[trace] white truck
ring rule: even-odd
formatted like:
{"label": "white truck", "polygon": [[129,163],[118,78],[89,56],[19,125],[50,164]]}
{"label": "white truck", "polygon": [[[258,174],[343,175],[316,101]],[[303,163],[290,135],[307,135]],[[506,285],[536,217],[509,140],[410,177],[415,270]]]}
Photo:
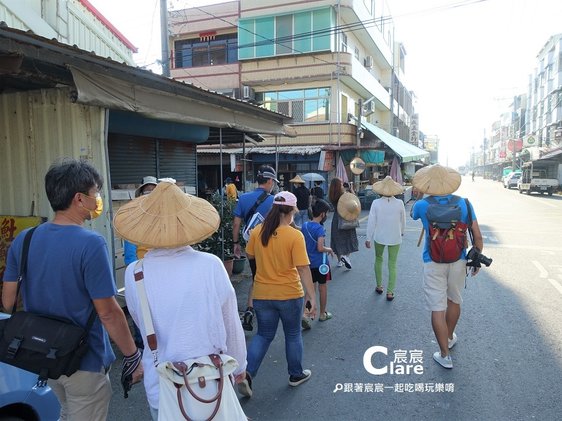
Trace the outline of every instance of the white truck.
{"label": "white truck", "polygon": [[520,193],[525,193],[530,194],[534,192],[551,195],[559,188],[559,182],[557,177],[558,173],[558,161],[540,160],[529,162],[524,164],[522,168],[522,174],[517,184],[517,187]]}

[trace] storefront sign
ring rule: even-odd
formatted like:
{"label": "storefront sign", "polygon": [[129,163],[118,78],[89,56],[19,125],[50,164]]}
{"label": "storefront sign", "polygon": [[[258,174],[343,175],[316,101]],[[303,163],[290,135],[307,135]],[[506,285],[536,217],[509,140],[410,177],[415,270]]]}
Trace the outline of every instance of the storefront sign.
{"label": "storefront sign", "polygon": [[8,249],[15,237],[24,229],[35,226],[46,220],[46,218],[38,217],[3,216],[0,215],[0,281],[3,277],[6,265],[6,261]]}

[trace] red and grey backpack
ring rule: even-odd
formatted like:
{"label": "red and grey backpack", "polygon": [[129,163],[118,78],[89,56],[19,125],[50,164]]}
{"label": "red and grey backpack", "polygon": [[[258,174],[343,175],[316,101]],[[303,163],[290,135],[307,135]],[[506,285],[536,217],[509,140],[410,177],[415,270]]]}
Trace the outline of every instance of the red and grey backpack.
{"label": "red and grey backpack", "polygon": [[429,253],[432,260],[437,263],[451,263],[461,259],[462,251],[468,246],[467,229],[472,222],[470,205],[467,199],[465,199],[468,213],[468,218],[469,224],[463,223],[461,219],[462,211],[460,204],[462,199],[458,196],[453,195],[447,203],[441,203],[435,198],[431,196],[424,199],[429,203],[426,214],[429,227]]}

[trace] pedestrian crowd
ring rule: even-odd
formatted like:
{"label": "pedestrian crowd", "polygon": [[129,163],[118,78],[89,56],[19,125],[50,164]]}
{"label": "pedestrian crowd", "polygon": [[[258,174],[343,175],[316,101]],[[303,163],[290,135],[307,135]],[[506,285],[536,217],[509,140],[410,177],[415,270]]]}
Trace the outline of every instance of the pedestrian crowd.
{"label": "pedestrian crowd", "polygon": [[[143,380],[152,419],[172,419],[188,412],[190,418],[246,419],[232,384],[237,385],[240,395],[252,397],[255,378],[281,321],[283,327],[289,386],[296,387],[309,380],[313,372],[304,366],[302,330],[311,328],[313,318],[325,322],[335,317],[328,309],[328,284],[333,274],[329,258],[335,259],[337,267],[353,268],[351,255],[359,250],[358,232],[361,204],[351,185],[338,178],[331,179],[326,200],[321,180],[309,190],[299,174],[290,180],[294,190],[271,194],[279,182],[275,168],[263,164],[257,171],[257,189],[240,195],[231,178],[225,179],[224,195],[236,202],[233,224],[234,255],[245,254],[250,264],[252,280],[245,311],[240,319],[235,292],[220,258],[191,247],[212,235],[219,227],[220,217],[209,201],[186,194],[171,180],[145,176],[133,200],[118,209],[113,220],[116,233],[124,240],[126,305],[134,323],[132,335],[118,302],[107,246],[102,236],[82,225],[100,215],[103,209],[101,194],[104,180],[88,162],[68,159],[53,164],[45,176],[45,191],[55,215],[52,221],[38,226],[30,246],[30,266],[23,289],[24,307],[30,311],[62,317],[84,327],[92,310],[97,316],[88,334],[89,350],[75,374],[48,381],[61,403],[61,420],[106,419],[111,391],[108,372],[116,359],[108,339],[112,339],[124,356],[122,385],[126,388]],[[432,357],[444,368],[453,368],[450,351],[458,341],[455,331],[460,316],[462,286],[467,274],[476,275],[479,269],[478,261],[467,272],[467,259],[482,252],[483,242],[475,213],[469,201],[452,194],[460,187],[460,174],[446,167],[435,165],[417,171],[412,184],[422,194],[411,209],[411,217],[422,222],[425,242],[423,252],[423,290],[427,310],[431,312],[431,324],[440,349]],[[383,270],[384,250],[387,254],[386,300],[394,301],[397,281],[397,259],[405,230],[406,214],[403,201],[395,197],[403,193],[403,186],[388,176],[371,187],[380,197],[373,201],[368,214],[365,247],[374,250],[374,294],[384,294]],[[3,308],[10,308],[16,300],[18,272],[24,231],[15,239],[9,251],[2,296]],[[449,251],[446,239],[458,234],[462,240],[453,257],[442,258]],[[252,331],[257,321],[257,331],[247,346],[243,330]],[[324,224],[333,211],[329,242]],[[474,250],[467,254],[469,232]],[[454,228],[445,227],[454,213]]]}

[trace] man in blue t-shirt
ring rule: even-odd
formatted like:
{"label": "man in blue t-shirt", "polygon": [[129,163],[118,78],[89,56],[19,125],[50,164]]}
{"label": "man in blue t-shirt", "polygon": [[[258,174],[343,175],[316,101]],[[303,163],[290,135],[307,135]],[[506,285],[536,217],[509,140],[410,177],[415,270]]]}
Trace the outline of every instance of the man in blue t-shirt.
{"label": "man in blue t-shirt", "polygon": [[[451,263],[438,263],[433,261],[430,254],[431,239],[429,235],[430,230],[427,213],[430,202],[426,200],[417,200],[411,210],[411,215],[414,220],[421,220],[425,233],[425,243],[423,253],[423,286],[426,304],[426,308],[431,312],[432,325],[440,350],[434,353],[433,357],[435,361],[445,368],[451,369],[453,365],[449,350],[453,348],[457,341],[455,330],[460,314],[462,299],[461,294],[467,273],[466,249],[463,249],[459,260]],[[457,190],[461,183],[461,177],[459,173],[452,169],[435,164],[420,170],[416,173],[412,181],[413,186],[420,192],[431,196],[440,203],[444,204],[456,201],[461,210],[461,222],[468,224],[470,211],[472,223],[469,228],[473,234],[473,246],[481,252],[483,247],[483,241],[480,229],[472,206],[468,207],[464,199],[451,195]],[[470,274],[474,277],[478,272],[479,268],[473,266]]]}
{"label": "man in blue t-shirt", "polygon": [[[61,419],[106,420],[112,392],[108,371],[115,358],[109,338],[113,340],[124,356],[124,373],[132,373],[133,384],[141,380],[143,372],[140,362],[141,355],[134,343],[124,314],[115,298],[116,290],[106,242],[100,234],[84,228],[83,223],[100,215],[104,209],[100,191],[103,181],[97,170],[85,161],[66,159],[51,165],[45,177],[46,194],[55,215],[52,221],[38,226],[33,233],[29,249],[27,274],[21,288],[25,310],[35,313],[63,317],[85,328],[91,312],[97,315],[89,332],[88,341],[89,349],[81,362],[79,370],[70,376],[64,376],[48,382],[61,403]],[[16,301],[17,285],[23,240],[28,230],[24,230],[14,240],[8,252],[7,263],[3,281],[2,303],[5,309],[11,309]]]}
{"label": "man in blue t-shirt", "polygon": [[[233,252],[236,257],[241,257],[240,232],[242,226],[247,229],[264,220],[273,203],[273,197],[270,193],[278,182],[276,172],[270,165],[263,165],[258,169],[257,178],[258,187],[253,191],[240,195],[234,212],[233,227],[233,238],[234,248]],[[245,311],[242,324],[244,329],[249,331],[253,330],[253,300],[252,296],[253,290],[253,279],[256,273],[255,260],[251,259],[249,262],[252,273],[252,284],[249,289],[248,296],[247,307]]]}

